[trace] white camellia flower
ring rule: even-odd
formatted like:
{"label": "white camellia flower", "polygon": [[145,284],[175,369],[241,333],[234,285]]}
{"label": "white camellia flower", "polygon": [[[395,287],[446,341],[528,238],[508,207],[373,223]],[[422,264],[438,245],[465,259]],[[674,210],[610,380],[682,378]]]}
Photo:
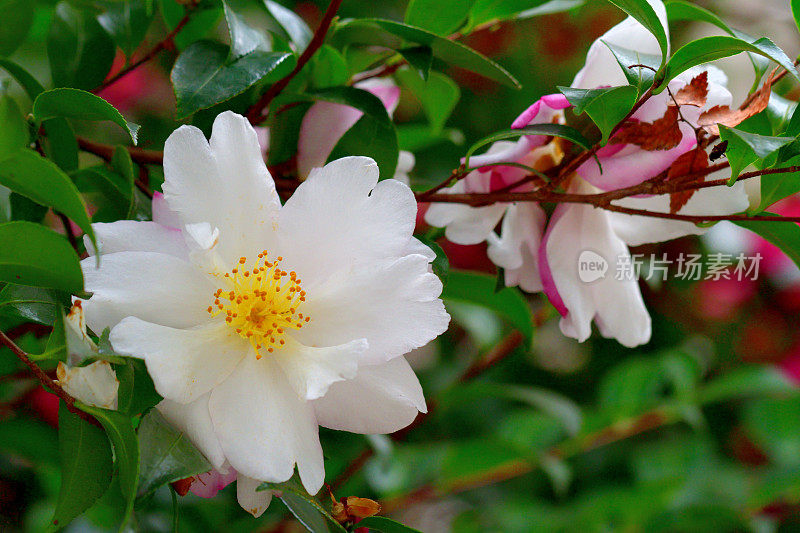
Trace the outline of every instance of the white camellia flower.
{"label": "white camellia flower", "polygon": [[403,355],[427,343],[446,330],[450,319],[439,297],[443,286],[429,268],[435,254],[412,236],[417,208],[411,189],[396,180],[378,181],[378,167],[370,158],[347,157],[313,170],[283,207],[262,158],[256,133],[243,117],[227,111],[216,118],[210,142],[196,127],[182,126],[165,142],[163,194],[153,200],[153,222],[122,221],[93,225],[103,253],[99,269],[93,256],[82,261],[86,289],[94,295],[83,303],[88,324],[95,332],[111,326],[110,340],[117,353],[143,358],[163,401],[158,407],[168,420],[187,433],[216,469],[225,471],[228,465],[238,471],[238,501],[251,513],[259,515],[269,503],[269,491],[255,492],[261,481],[282,482],[292,477],[296,465],[306,490],[315,494],[324,483],[324,464],[317,426],[360,433],[387,433],[406,427],[426,407],[420,384]]}

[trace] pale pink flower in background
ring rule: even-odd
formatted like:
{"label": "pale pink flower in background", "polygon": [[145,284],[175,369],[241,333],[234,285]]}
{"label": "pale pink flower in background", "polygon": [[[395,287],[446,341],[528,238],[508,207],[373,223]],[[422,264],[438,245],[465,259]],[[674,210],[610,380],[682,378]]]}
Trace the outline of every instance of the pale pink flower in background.
{"label": "pale pink flower in background", "polygon": [[256,516],[268,506],[271,491],[256,492],[262,481],[285,482],[298,468],[300,479],[309,493],[316,493],[324,482],[324,464],[317,426],[359,433],[390,433],[408,425],[426,408],[421,386],[403,355],[426,344],[448,328],[449,318],[439,297],[443,284],[429,269],[436,254],[413,237],[417,205],[410,188],[395,180],[378,181],[378,166],[369,158],[347,157],[313,170],[283,207],[261,155],[256,132],[243,117],[227,111],[216,118],[209,142],[197,128],[182,125],[165,143],[163,194],[153,199],[153,222],[122,221],[93,225],[103,253],[99,269],[93,256],[82,261],[86,289],[94,295],[83,303],[88,325],[96,332],[111,327],[110,341],[117,353],[143,358],[163,401],[157,407],[168,421],[187,434],[219,473],[237,472],[237,493],[241,506]]}
{"label": "pale pink flower in background", "polygon": [[[701,234],[705,230],[691,223],[615,213],[584,204],[559,204],[547,223],[540,207],[533,203],[499,204],[478,208],[453,204],[433,204],[426,214],[426,221],[435,226],[446,227],[446,238],[460,244],[473,244],[487,240],[489,256],[496,265],[505,269],[505,284],[531,292],[543,291],[562,316],[560,326],[564,334],[584,342],[590,335],[593,321],[602,334],[630,347],[648,342],[651,334],[651,322],[634,275],[628,246],[664,241],[691,234]],[[571,193],[590,194],[638,184],[664,171],[680,156],[696,147],[695,131],[687,124],[681,123],[682,140],[675,149],[659,151],[646,151],[634,145],[607,145],[597,153],[603,169],[592,159],[582,165],[567,183]],[[530,190],[531,184],[512,188],[527,172],[519,167],[485,166],[491,163],[516,162],[542,170],[542,157],[560,157],[544,136],[528,135],[513,143],[495,143],[486,155],[470,158],[470,166],[480,167],[445,192],[491,192],[499,189]],[[651,55],[660,55],[660,49],[654,36],[631,17],[610,30],[590,47],[586,64],[576,77],[573,87],[584,88],[626,85],[627,81],[613,54],[603,42]],[[749,206],[743,184],[698,190],[679,212],[683,214],[728,214],[742,211]],[[702,110],[718,105],[730,105],[732,97],[725,87],[725,76],[713,66],[688,70],[669,84],[673,94],[705,70],[709,80],[708,101],[703,108],[682,105],[681,112],[689,122],[696,122]],[[562,110],[570,106],[565,96],[557,94],[543,97],[522,113],[512,124],[513,129],[532,124],[563,121]],[[634,114],[634,119],[650,122],[662,117],[670,102],[667,91],[651,99]],[[619,206],[669,213],[669,196],[627,198],[616,202]],[[608,266],[602,276],[586,281],[578,270],[581,259],[587,252],[595,255]],[[651,4],[665,23],[666,11],[661,1],[651,0]],[[494,229],[502,219],[500,235]]]}

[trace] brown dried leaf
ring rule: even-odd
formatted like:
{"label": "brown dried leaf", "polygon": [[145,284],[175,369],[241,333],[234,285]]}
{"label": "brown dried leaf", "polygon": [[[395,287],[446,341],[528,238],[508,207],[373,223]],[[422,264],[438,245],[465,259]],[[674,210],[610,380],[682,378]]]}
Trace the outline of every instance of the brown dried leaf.
{"label": "brown dried leaf", "polygon": [[333,502],[331,514],[336,521],[343,524],[356,522],[361,519],[378,514],[381,509],[380,504],[370,499],[352,496],[340,499],[342,500],[337,502],[331,493]]}
{"label": "brown dried leaf", "polygon": [[698,107],[702,107],[707,103],[708,89],[708,72],[704,71],[690,81],[691,82],[679,90],[674,96],[674,101],[676,105],[689,105]]}
{"label": "brown dried leaf", "polygon": [[[695,173],[707,169],[709,165],[708,155],[704,149],[700,148],[696,148],[680,156],[672,165],[669,169],[667,175],[667,180],[676,183],[699,183],[704,181],[705,177],[691,176]],[[675,214],[685,205],[696,191],[696,188],[687,190],[675,192],[670,195],[670,213]]]}
{"label": "brown dried leaf", "polygon": [[645,122],[631,122],[624,125],[613,138],[611,142],[621,144],[634,144],[647,151],[668,150],[678,146],[683,136],[678,124],[679,112],[677,106],[669,106],[663,117],[651,123]]}
{"label": "brown dried leaf", "polygon": [[734,127],[742,122],[766,109],[770,98],[772,82],[776,71],[773,71],[760,89],[746,100],[739,109],[733,110],[728,106],[716,106],[708,110],[701,114],[698,120],[698,125],[704,128],[710,133],[714,135],[719,135],[719,129],[718,125],[722,124],[729,127]]}

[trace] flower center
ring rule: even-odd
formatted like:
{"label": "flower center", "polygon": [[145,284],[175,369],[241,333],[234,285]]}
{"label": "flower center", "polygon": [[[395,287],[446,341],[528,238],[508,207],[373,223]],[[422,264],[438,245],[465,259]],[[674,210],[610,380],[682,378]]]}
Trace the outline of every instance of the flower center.
{"label": "flower center", "polygon": [[248,340],[255,350],[257,359],[262,358],[262,349],[270,353],[285,343],[284,336],[286,329],[299,329],[306,323],[310,321],[310,317],[297,312],[306,295],[300,286],[301,281],[294,271],[287,272],[281,269],[278,264],[284,259],[280,256],[271,262],[265,249],[250,266],[244,267],[248,262],[245,257],[241,257],[236,267],[221,277],[226,285],[226,289],[220,288],[214,294],[214,303],[206,309],[212,316],[225,315],[225,320],[242,337]]}

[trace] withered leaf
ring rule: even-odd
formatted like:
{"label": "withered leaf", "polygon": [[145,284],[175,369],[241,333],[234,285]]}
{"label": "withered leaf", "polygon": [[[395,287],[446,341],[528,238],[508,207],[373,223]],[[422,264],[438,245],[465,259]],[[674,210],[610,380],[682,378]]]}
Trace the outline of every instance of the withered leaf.
{"label": "withered leaf", "polygon": [[674,101],[676,105],[689,105],[699,107],[703,106],[707,103],[708,89],[708,72],[704,71],[692,79],[690,83],[681,88],[674,96]]}
{"label": "withered leaf", "polygon": [[613,138],[611,142],[622,144],[634,144],[647,151],[666,150],[674,148],[680,143],[682,136],[678,121],[679,113],[677,106],[668,106],[663,117],[651,123],[645,122],[631,122],[624,125]]}
{"label": "withered leaf", "polygon": [[[667,175],[667,181],[675,183],[699,183],[704,181],[705,177],[691,176],[695,173],[707,169],[709,165],[708,155],[704,149],[700,148],[696,148],[678,157],[669,169]],[[675,214],[685,205],[696,191],[696,189],[691,189],[687,190],[670,193],[670,213]]]}
{"label": "withered leaf", "polygon": [[729,127],[734,127],[749,118],[759,113],[765,109],[769,102],[771,92],[771,88],[775,71],[773,71],[760,89],[746,100],[739,109],[733,110],[728,106],[715,106],[701,114],[698,120],[698,125],[704,128],[710,133],[714,135],[719,135],[719,129],[718,125],[722,124]]}

